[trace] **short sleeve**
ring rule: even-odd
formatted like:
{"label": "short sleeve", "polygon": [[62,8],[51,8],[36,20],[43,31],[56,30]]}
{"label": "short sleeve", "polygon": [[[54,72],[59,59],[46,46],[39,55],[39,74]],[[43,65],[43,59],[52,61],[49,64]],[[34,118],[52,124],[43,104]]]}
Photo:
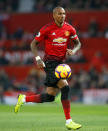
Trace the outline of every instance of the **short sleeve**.
{"label": "short sleeve", "polygon": [[37,40],[39,42],[45,39],[46,34],[46,30],[42,28],[41,28],[37,35],[35,36],[35,40]]}
{"label": "short sleeve", "polygon": [[72,40],[76,40],[78,37],[76,33],[76,32],[75,28],[71,26],[71,36],[70,37]]}

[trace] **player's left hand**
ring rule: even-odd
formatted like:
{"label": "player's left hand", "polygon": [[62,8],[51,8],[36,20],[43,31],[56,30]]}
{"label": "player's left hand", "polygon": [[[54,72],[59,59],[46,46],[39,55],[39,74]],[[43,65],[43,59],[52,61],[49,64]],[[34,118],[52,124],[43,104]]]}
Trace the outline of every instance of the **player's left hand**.
{"label": "player's left hand", "polygon": [[70,56],[74,55],[73,51],[71,50],[73,49],[67,49],[67,50],[66,54]]}

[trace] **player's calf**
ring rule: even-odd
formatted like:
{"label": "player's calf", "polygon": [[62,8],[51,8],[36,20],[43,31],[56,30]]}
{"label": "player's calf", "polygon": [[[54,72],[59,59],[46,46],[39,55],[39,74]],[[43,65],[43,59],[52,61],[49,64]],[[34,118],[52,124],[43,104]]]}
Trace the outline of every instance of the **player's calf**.
{"label": "player's calf", "polygon": [[55,96],[51,95],[46,93],[47,94],[42,94],[41,97],[41,101],[44,102],[51,102],[55,100]]}

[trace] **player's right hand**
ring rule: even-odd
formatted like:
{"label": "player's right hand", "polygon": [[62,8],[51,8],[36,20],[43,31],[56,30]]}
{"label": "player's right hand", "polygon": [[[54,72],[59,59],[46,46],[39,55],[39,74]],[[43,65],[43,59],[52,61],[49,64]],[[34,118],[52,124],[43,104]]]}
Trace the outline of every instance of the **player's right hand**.
{"label": "player's right hand", "polygon": [[37,64],[40,68],[44,68],[45,67],[45,63],[40,59],[41,60],[37,60]]}
{"label": "player's right hand", "polygon": [[35,56],[38,67],[43,68],[45,67],[45,64],[40,57],[41,56],[37,56],[36,58]]}

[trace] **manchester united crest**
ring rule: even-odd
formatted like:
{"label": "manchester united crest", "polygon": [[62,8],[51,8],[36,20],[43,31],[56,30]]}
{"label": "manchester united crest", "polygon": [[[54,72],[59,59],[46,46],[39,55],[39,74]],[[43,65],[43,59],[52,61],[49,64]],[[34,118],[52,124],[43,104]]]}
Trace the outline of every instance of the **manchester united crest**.
{"label": "manchester united crest", "polygon": [[69,31],[65,31],[65,36],[69,36],[70,34],[70,32]]}

